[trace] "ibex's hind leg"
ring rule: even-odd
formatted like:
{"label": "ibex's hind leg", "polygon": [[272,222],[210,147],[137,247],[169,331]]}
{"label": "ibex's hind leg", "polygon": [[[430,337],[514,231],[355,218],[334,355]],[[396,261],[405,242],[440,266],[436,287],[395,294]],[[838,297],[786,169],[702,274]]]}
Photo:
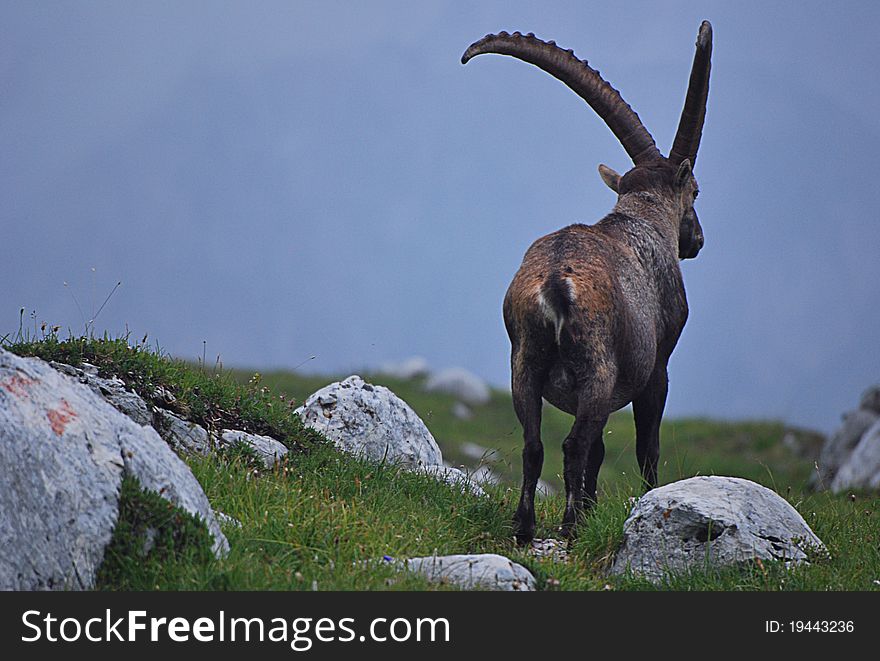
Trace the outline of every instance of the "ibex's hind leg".
{"label": "ibex's hind leg", "polygon": [[660,426],[667,396],[668,388],[668,381],[666,364],[656,367],[648,384],[640,395],[633,402],[633,407],[636,430],[636,448],[637,458],[641,471],[645,490],[656,488],[658,481],[659,441]]}
{"label": "ibex's hind leg", "polygon": [[523,366],[524,361],[513,360],[512,394],[515,412],[523,428],[524,444],[522,455],[523,467],[523,479],[519,504],[514,517],[514,533],[518,543],[527,545],[534,537],[536,525],[534,503],[536,487],[542,470],[544,453],[540,435],[542,404],[543,379],[544,371]]}
{"label": "ibex's hind leg", "polygon": [[[601,433],[608,419],[609,411],[606,398],[595,392],[582,394],[578,406],[575,422],[569,434],[563,443],[564,459],[564,473],[566,492],[566,505],[562,527],[562,535],[567,538],[572,538],[576,534],[574,530],[584,506],[586,493],[585,473],[594,442],[601,443]],[[598,448],[593,458],[598,459]],[[598,474],[598,465],[595,470]]]}
{"label": "ibex's hind leg", "polygon": [[599,471],[605,456],[605,448],[602,435],[602,429],[591,443],[584,474],[584,490],[582,500],[582,505],[583,509],[588,510],[596,504],[597,500],[597,483]]}

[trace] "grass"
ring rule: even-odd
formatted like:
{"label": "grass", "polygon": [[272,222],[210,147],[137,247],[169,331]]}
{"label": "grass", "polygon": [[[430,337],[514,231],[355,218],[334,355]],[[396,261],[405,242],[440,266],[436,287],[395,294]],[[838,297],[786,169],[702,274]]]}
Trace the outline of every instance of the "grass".
{"label": "grass", "polygon": [[[619,543],[632,496],[640,494],[634,458],[631,416],[625,411],[615,415],[606,431],[607,459],[601,475],[600,504],[581,525],[567,563],[532,557],[511,542],[510,519],[518,494],[514,485],[519,468],[519,427],[513,417],[509,394],[496,390],[489,405],[476,409],[470,421],[451,416],[452,398],[423,392],[419,381],[393,381],[374,375],[369,379],[392,388],[422,416],[448,458],[470,464],[465,441],[487,448],[503,482],[488,488],[488,499],[462,493],[430,478],[337,453],[321,436],[302,427],[292,412],[294,405],[332,379],[275,373],[258,376],[245,372],[219,371],[174,360],[146,347],[121,340],[74,339],[63,342],[53,336],[5,345],[18,354],[73,363],[87,360],[107,375],[117,374],[141,395],[153,400],[158,386],[174,393],[177,410],[210,427],[230,426],[273,435],[294,450],[283,463],[268,471],[258,466],[246,452],[185,459],[215,508],[239,520],[242,527],[224,525],[232,550],[220,561],[202,552],[206,543],[192,529],[181,539],[167,533],[147,556],[131,543],[138,535],[125,532],[177,513],[158,508],[134,485],[126,485],[128,507],[100,576],[102,589],[345,590],[446,589],[413,575],[398,573],[381,558],[453,553],[494,552],[504,554],[534,571],[542,590],[807,590],[878,589],[880,577],[880,500],[873,494],[811,494],[803,490],[811,462],[794,456],[780,443],[785,426],[774,422],[731,423],[708,420],[671,420],[664,423],[662,479],[669,481],[697,474],[726,474],[742,476],[772,487],[791,501],[827,546],[831,556],[788,571],[777,563],[751,563],[739,568],[707,569],[670,577],[658,586],[634,577],[608,577],[607,569]],[[547,448],[546,473],[558,473],[562,463],[557,442],[567,432],[569,417],[548,408],[544,425]],[[553,536],[562,515],[563,500],[558,494],[538,501],[538,537]]]}

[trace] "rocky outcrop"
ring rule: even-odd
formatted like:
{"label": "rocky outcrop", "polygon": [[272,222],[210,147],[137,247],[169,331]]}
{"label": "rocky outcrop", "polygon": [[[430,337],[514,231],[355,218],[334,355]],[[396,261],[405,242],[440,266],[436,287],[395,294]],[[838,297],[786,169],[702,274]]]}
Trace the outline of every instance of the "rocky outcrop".
{"label": "rocky outcrop", "polygon": [[151,407],[138,395],[132,391],[127,389],[124,382],[117,377],[105,378],[98,376],[98,367],[85,362],[79,368],[54,361],[49,363],[55,369],[87,385],[111,404],[138,424],[143,425],[149,425],[153,423]]}
{"label": "rocky outcrop", "polygon": [[219,557],[229,549],[227,541],[198,482],[188,468],[150,426],[141,426],[106,402],[94,389],[36,359],[23,359],[0,348],[0,550],[0,589],[91,589],[119,515],[119,494],[123,477],[133,477],[144,488],[154,492],[202,520],[213,537],[213,550]]}
{"label": "rocky outcrop", "polygon": [[[172,449],[182,455],[206,455],[217,449],[227,448],[240,444],[252,450],[266,467],[270,468],[288,453],[288,448],[272,437],[229,429],[222,430],[217,438],[202,426],[164,408],[151,405],[136,393],[127,389],[125,383],[117,377],[104,378],[98,375],[98,368],[85,362],[78,367],[51,361],[53,368],[84,383],[117,409],[139,424],[152,426]],[[166,405],[174,405],[176,401],[174,395],[161,386],[153,392],[154,400]]]}
{"label": "rocky outcrop", "polygon": [[771,490],[745,479],[726,477],[696,477],[669,484],[648,492],[638,500],[624,526],[624,541],[614,560],[612,572],[618,574],[629,571],[659,581],[665,574],[739,563],[753,559],[776,560],[794,563],[806,560],[811,550],[820,551],[825,548],[797,511],[786,501]]}

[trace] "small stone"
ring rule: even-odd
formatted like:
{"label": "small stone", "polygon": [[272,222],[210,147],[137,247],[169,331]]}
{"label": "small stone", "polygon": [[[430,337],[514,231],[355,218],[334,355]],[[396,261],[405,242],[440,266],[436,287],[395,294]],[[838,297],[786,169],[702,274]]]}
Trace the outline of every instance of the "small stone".
{"label": "small stone", "polygon": [[529,553],[535,557],[541,559],[549,559],[558,562],[568,562],[568,551],[566,542],[552,538],[540,539],[535,538],[531,543],[529,549]]}
{"label": "small stone", "polygon": [[460,401],[456,401],[453,405],[452,409],[452,413],[455,418],[461,420],[470,420],[473,416],[473,412],[470,407]]}
{"label": "small stone", "polygon": [[207,455],[212,448],[208,432],[202,427],[196,423],[190,422],[166,410],[156,407],[154,411],[154,425],[160,435],[172,449],[182,454],[192,454]]}
{"label": "small stone", "polygon": [[408,559],[401,562],[402,566],[410,571],[418,572],[433,582],[441,582],[455,585],[465,590],[532,591],[536,590],[536,581],[533,575],[524,567],[503,556],[495,554],[475,554],[469,555],[428,556]]}
{"label": "small stone", "polygon": [[218,446],[227,447],[240,443],[254,451],[259,457],[266,468],[271,468],[288,454],[288,448],[272,437],[248,433],[243,431],[226,429],[222,433]]}
{"label": "small stone", "polygon": [[223,525],[228,526],[240,529],[243,527],[241,521],[231,516],[224,513],[224,512],[215,510],[214,513],[215,516],[222,526]]}

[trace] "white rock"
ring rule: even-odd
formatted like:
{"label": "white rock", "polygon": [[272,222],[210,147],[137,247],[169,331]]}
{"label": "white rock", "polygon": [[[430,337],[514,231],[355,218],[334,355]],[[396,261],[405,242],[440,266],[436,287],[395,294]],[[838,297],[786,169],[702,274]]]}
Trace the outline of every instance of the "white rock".
{"label": "white rock", "polygon": [[182,454],[192,454],[207,455],[212,449],[211,439],[207,431],[196,423],[188,421],[164,409],[154,407],[154,424],[159,434],[171,448]]}
{"label": "white rock", "polygon": [[659,580],[668,572],[681,572],[713,565],[729,565],[756,558],[797,562],[805,560],[810,547],[821,550],[825,548],[797,511],[786,501],[771,490],[745,479],[726,477],[693,477],[652,490],[639,499],[624,526],[624,541],[614,561],[612,573],[621,574],[629,569],[652,580]]}
{"label": "white rock", "polygon": [[366,383],[360,376],[353,375],[343,381],[330,384],[308,397],[303,405],[295,411],[306,425],[326,435],[341,450],[375,460],[402,464],[407,467],[442,465],[442,455],[432,435],[419,417],[406,403],[387,388]]}
{"label": "white rock", "polygon": [[288,448],[272,437],[248,433],[243,431],[226,429],[222,433],[218,445],[223,448],[240,443],[252,449],[260,458],[262,462],[267,468],[271,468],[279,461],[288,454]]}
{"label": "white rock", "polygon": [[464,368],[455,367],[442,370],[431,376],[425,384],[425,390],[429,392],[439,392],[453,395],[460,401],[471,406],[485,405],[490,399],[490,390],[486,382]]}
{"label": "white rock", "polygon": [[856,489],[876,490],[880,488],[880,420],[877,420],[862,436],[855,448],[837,472],[831,484],[832,491],[837,492]]}
{"label": "white rock", "polygon": [[396,378],[406,380],[426,376],[429,372],[429,365],[425,358],[419,356],[415,356],[398,363],[391,362],[383,364],[379,369],[379,373]]}
{"label": "white rock", "polygon": [[473,555],[454,555],[413,558],[403,561],[406,569],[422,574],[430,581],[452,584],[466,590],[532,591],[536,589],[535,577],[524,567],[503,556],[495,554],[475,554]]}
{"label": "white rock", "polygon": [[486,493],[473,479],[460,469],[443,465],[435,465],[421,468],[420,470],[426,474],[450,485],[459,487],[462,491],[466,491],[478,496],[485,497]]}
{"label": "white rock", "polygon": [[136,477],[142,487],[153,491],[205,521],[214,539],[214,551],[219,557],[229,548],[201,487],[187,467],[151,427],[136,424],[84,384],[51,368],[47,363],[37,359],[23,359],[0,348],[0,542],[0,590],[57,589],[91,589],[117,520],[120,484],[124,476]]}

